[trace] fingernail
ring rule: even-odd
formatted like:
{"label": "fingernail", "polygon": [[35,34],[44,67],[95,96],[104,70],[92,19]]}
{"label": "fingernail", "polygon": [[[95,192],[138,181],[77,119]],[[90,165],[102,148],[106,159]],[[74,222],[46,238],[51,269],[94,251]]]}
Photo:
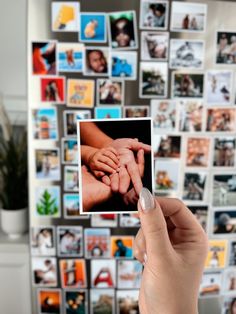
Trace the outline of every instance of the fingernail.
{"label": "fingernail", "polygon": [[153,196],[150,191],[146,188],[142,188],[141,193],[140,191],[139,197],[140,203],[143,211],[146,212],[155,208],[155,201]]}
{"label": "fingernail", "polygon": [[143,265],[144,267],[147,262],[147,255],[148,254],[144,253],[143,260]]}

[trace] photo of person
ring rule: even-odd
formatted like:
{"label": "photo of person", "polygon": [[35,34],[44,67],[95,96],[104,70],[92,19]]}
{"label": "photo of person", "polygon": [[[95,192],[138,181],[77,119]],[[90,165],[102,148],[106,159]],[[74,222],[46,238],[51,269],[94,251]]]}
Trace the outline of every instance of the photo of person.
{"label": "photo of person", "polygon": [[95,259],[97,260],[91,260],[91,287],[94,288],[114,288],[116,285],[116,261],[114,260],[108,260],[102,259],[104,260]]}
{"label": "photo of person", "polygon": [[111,77],[114,78],[121,78],[125,80],[136,80],[137,74],[137,52],[132,51],[126,52],[121,51],[117,52],[113,51],[111,53],[111,63],[110,61],[111,67]]}
{"label": "photo of person", "polygon": [[98,214],[96,215],[92,215],[91,218],[91,226],[94,227],[108,227],[112,228],[117,227],[118,222],[118,218],[116,214]]}
{"label": "photo of person", "polygon": [[85,58],[84,73],[82,74],[89,76],[108,76],[110,75],[109,60],[109,55],[110,53],[108,48],[104,47],[87,47],[85,51]]}
{"label": "photo of person", "polygon": [[70,194],[64,194],[63,197],[64,216],[64,218],[69,219],[74,219],[83,218],[87,218],[84,216],[80,217],[80,210],[79,212],[80,206],[80,201],[79,194],[77,193],[72,193]]}
{"label": "photo of person", "polygon": [[142,118],[149,117],[149,106],[125,106],[123,109],[123,118]]}
{"label": "photo of person", "polygon": [[236,266],[236,241],[232,240],[231,242],[230,240],[229,247],[229,266]]}
{"label": "photo of person", "polygon": [[91,289],[90,292],[90,313],[93,314],[97,314],[102,313],[111,314],[115,313],[115,308],[114,304],[115,294],[114,289]]}
{"label": "photo of person", "polygon": [[140,98],[163,98],[167,97],[168,71],[167,67],[167,63],[140,62]]}
{"label": "photo of person", "polygon": [[223,268],[226,266],[226,262],[228,246],[228,241],[226,240],[209,240],[209,249],[207,258],[205,264],[205,269],[208,270],[208,269]]}
{"label": "photo of person", "polygon": [[207,110],[207,124],[206,131],[213,132],[236,132],[236,109],[234,108],[213,108]]}
{"label": "photo of person", "polygon": [[140,223],[139,214],[137,213],[123,213],[125,214],[120,214],[120,227],[140,227]]}
{"label": "photo of person", "polygon": [[105,43],[107,40],[107,30],[106,19],[106,15],[107,14],[98,12],[94,13],[90,12],[83,13],[80,13],[80,21],[79,40],[80,42],[89,43]]}
{"label": "photo of person", "polygon": [[141,284],[141,279],[143,267],[141,263],[139,261],[135,260],[118,260],[117,263],[117,285],[118,289],[139,289]]}
{"label": "photo of person", "polygon": [[86,228],[84,231],[84,243],[85,258],[89,259],[92,258],[110,258],[110,236],[111,230],[108,228]]}
{"label": "photo of person", "polygon": [[61,176],[60,175],[60,151],[57,147],[53,149],[36,149],[35,152],[36,179],[41,180],[59,181]]}
{"label": "photo of person", "polygon": [[175,131],[176,125],[176,102],[172,100],[151,100],[151,116],[153,120],[153,123],[154,133],[165,132],[170,132]]}
{"label": "photo of person", "polygon": [[233,73],[232,71],[212,70],[207,72],[206,77],[206,88],[205,86],[206,101],[208,105],[218,105],[216,104],[225,105],[230,105],[232,100],[232,89]]}
{"label": "photo of person", "polygon": [[48,77],[46,78],[42,78],[40,79],[41,89],[41,102],[49,102],[59,104],[65,103],[65,77]]}
{"label": "photo of person", "polygon": [[97,105],[119,105],[119,106],[123,105],[124,101],[124,94],[125,88],[124,81],[107,79],[98,79],[97,82]]}
{"label": "photo of person", "polygon": [[165,160],[155,159],[155,192],[161,193],[170,192],[177,192],[179,188],[179,177],[180,165],[179,161],[175,160]]}
{"label": "photo of person", "polygon": [[236,309],[236,298],[234,297],[224,297],[222,303],[222,314],[232,314],[230,313],[234,314]]}
{"label": "photo of person", "polygon": [[171,39],[170,42],[170,60],[169,64],[171,69],[187,68],[196,69],[203,69],[204,64],[205,48],[205,42],[200,40],[195,40],[175,39]]}
{"label": "photo of person", "polygon": [[86,275],[86,269],[85,260],[83,259],[61,259],[59,262],[60,267],[61,287],[64,288],[78,288],[76,289],[82,288],[86,288],[87,284]]}
{"label": "photo of person", "polygon": [[58,226],[57,229],[57,242],[58,248],[57,252],[58,256],[62,256],[66,257],[71,256],[79,257],[83,255],[83,228],[79,226]]}
{"label": "photo of person", "polygon": [[33,139],[38,140],[57,140],[58,138],[58,127],[57,116],[57,112],[55,108],[42,108],[38,109],[33,109],[32,112],[33,135]]}
{"label": "photo of person", "polygon": [[224,31],[217,31],[216,34],[217,41],[216,46],[216,64],[232,65],[236,65],[236,32]]}
{"label": "photo of person", "polygon": [[133,245],[134,237],[132,236],[111,236],[110,241],[111,239],[111,257],[119,259],[120,258],[129,258],[129,259],[133,258]]}
{"label": "photo of person", "polygon": [[145,29],[166,30],[168,26],[169,6],[169,5],[168,1],[146,0],[141,0],[140,15],[140,29]]}
{"label": "photo of person", "polygon": [[88,302],[88,300],[87,291],[77,290],[73,290],[69,289],[71,290],[64,290],[64,302],[65,314],[87,314]]}
{"label": "photo of person", "polygon": [[100,106],[95,108],[94,117],[96,119],[118,119],[122,118],[122,111],[120,106]]}
{"label": "photo of person", "polygon": [[224,211],[220,210],[216,210],[212,213],[213,215],[212,233],[215,237],[215,235],[224,235],[225,238],[227,235],[234,234],[236,233],[236,211],[234,210],[230,210]]}
{"label": "photo of person", "polygon": [[235,296],[236,288],[236,272],[234,267],[232,267],[224,270],[223,275],[223,293],[228,295],[232,295]]}
{"label": "photo of person", "polygon": [[236,173],[232,174],[233,173],[227,173],[223,174],[217,174],[213,175],[213,198],[212,200],[213,206],[222,206],[220,207],[236,206]]}
{"label": "photo of person", "polygon": [[202,131],[203,123],[203,102],[200,100],[181,100],[179,103],[179,131],[182,132],[192,132],[190,133],[196,132],[200,132]]}
{"label": "photo of person", "polygon": [[204,230],[206,232],[207,232],[208,226],[207,224],[208,220],[208,206],[203,206],[199,205],[201,206],[187,206],[197,219],[200,224]]}
{"label": "photo of person", "polygon": [[218,137],[214,139],[214,143],[213,162],[213,166],[218,167],[234,167],[235,165],[236,151],[236,141],[235,137],[229,136],[225,137]]}
{"label": "photo of person", "polygon": [[94,80],[73,79],[68,79],[67,82],[67,101],[66,105],[69,107],[84,108],[90,108],[94,107],[94,94],[95,84]]}
{"label": "photo of person", "polygon": [[186,166],[191,167],[207,167],[209,166],[209,162],[211,145],[211,139],[206,137],[191,137],[187,138],[187,147],[186,162]]}
{"label": "photo of person", "polygon": [[160,135],[159,135],[155,134],[153,138],[153,143],[154,157],[157,158],[180,158],[181,146],[181,136]]}
{"label": "photo of person", "polygon": [[78,164],[78,146],[77,139],[72,138],[70,139],[61,138],[62,152],[62,163],[67,164]]}
{"label": "photo of person", "polygon": [[61,314],[62,301],[61,294],[61,290],[59,289],[39,289],[37,290],[38,308],[38,313],[43,314],[53,313],[54,314]]}
{"label": "photo of person", "polygon": [[77,120],[91,119],[91,111],[89,110],[66,110],[64,111],[63,112],[64,133],[64,136],[67,137],[76,137],[77,135]]}
{"label": "photo of person", "polygon": [[205,199],[205,192],[207,175],[205,172],[193,173],[189,173],[189,172],[184,174],[184,184],[183,195],[183,199],[187,201],[204,201]]}
{"label": "photo of person", "polygon": [[33,257],[32,260],[32,269],[33,275],[32,273],[33,281],[33,285],[36,286],[44,286],[53,287],[57,286],[57,269],[56,258],[54,257],[46,257],[48,258],[40,257]]}
{"label": "photo of person", "polygon": [[187,73],[173,72],[172,75],[172,97],[175,98],[203,98],[204,92],[204,74],[196,73]]}
{"label": "photo of person", "polygon": [[70,42],[72,43],[65,43],[59,42],[57,45],[57,67],[58,72],[78,73],[83,72],[84,61],[84,50],[85,48],[83,44]]}
{"label": "photo of person", "polygon": [[56,75],[57,73],[56,65],[57,63],[56,54],[56,50],[57,42],[55,41],[47,41],[43,42],[32,42],[32,74],[35,75]]}
{"label": "photo of person", "polygon": [[108,14],[108,22],[110,33],[110,45],[112,49],[136,49],[138,48],[137,25],[136,16],[136,12],[134,11],[121,11],[119,12],[113,12]]}
{"label": "photo of person", "polygon": [[130,313],[139,313],[139,290],[117,290],[116,294],[117,306],[117,313],[123,314]]}
{"label": "photo of person", "polygon": [[199,291],[200,297],[212,296],[216,296],[220,294],[221,290],[222,280],[222,273],[220,272],[212,272],[208,273],[204,273],[201,282]]}
{"label": "photo of person", "polygon": [[141,54],[141,59],[145,61],[167,61],[167,60],[169,53],[169,33],[165,32],[155,32],[147,31],[141,33],[141,41],[142,45]]}
{"label": "photo of person", "polygon": [[35,213],[37,217],[59,218],[61,214],[60,209],[60,187],[58,186],[36,186],[35,189],[35,202],[34,206],[35,210]]}
{"label": "photo of person", "polygon": [[205,32],[206,28],[207,18],[207,4],[199,3],[187,3],[183,6],[180,1],[174,1],[172,2],[171,25],[171,31],[180,32],[192,32],[194,33]]}
{"label": "photo of person", "polygon": [[61,2],[53,1],[51,4],[51,19],[52,31],[55,32],[78,32],[79,20],[80,3],[75,1],[74,3],[73,1],[67,2]]}
{"label": "photo of person", "polygon": [[35,256],[52,256],[56,255],[55,238],[55,228],[51,226],[49,227],[39,226],[41,227],[32,227],[31,230],[31,254]]}
{"label": "photo of person", "polygon": [[78,172],[78,166],[65,166],[64,169],[64,191],[71,192],[79,191],[79,187]]}
{"label": "photo of person", "polygon": [[[102,120],[78,121],[79,167],[81,207],[81,214],[86,213],[90,214],[95,213],[116,213],[137,211],[137,199],[142,186],[148,187],[152,191],[152,178],[151,129],[151,118],[142,119],[116,119]],[[90,194],[91,190],[97,197],[91,199]],[[89,134],[93,134],[92,138]]]}

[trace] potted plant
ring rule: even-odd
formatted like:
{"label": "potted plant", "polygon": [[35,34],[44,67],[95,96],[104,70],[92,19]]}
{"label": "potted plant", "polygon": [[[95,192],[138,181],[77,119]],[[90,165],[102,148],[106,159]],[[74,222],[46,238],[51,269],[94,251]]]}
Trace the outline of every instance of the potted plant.
{"label": "potted plant", "polygon": [[19,237],[28,230],[28,186],[27,163],[27,134],[25,130],[21,132],[14,132],[9,122],[9,120],[2,106],[0,106],[1,127],[2,134],[0,134],[0,202],[1,226],[3,231],[8,234],[10,238],[17,238]]}

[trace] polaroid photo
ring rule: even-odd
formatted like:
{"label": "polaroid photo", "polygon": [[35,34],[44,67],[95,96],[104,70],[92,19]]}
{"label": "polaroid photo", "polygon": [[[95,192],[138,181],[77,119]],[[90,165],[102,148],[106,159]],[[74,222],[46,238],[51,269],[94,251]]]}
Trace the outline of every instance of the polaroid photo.
{"label": "polaroid photo", "polygon": [[140,28],[142,29],[163,30],[167,30],[168,26],[169,8],[169,3],[168,1],[156,0],[141,0],[140,6]]}
{"label": "polaroid photo", "polygon": [[236,32],[234,31],[217,31],[216,34],[216,64],[219,65],[231,65],[231,66],[236,64],[236,53],[235,55],[236,49]]}
{"label": "polaroid photo", "polygon": [[51,4],[51,28],[53,32],[78,32],[79,28],[79,21],[80,3],[76,1],[62,2],[53,1]]}
{"label": "polaroid photo", "polygon": [[32,272],[33,286],[51,287],[55,287],[58,285],[57,278],[57,261],[55,257],[34,257],[31,259],[32,263]]}
{"label": "polaroid photo", "polygon": [[182,72],[184,73],[178,72],[172,72],[172,98],[181,98],[185,99],[194,98],[203,98],[204,94],[204,74],[202,73],[192,73]]}
{"label": "polaroid photo", "polygon": [[58,148],[50,148],[46,149],[36,149],[35,152],[35,170],[36,178],[37,180],[58,181],[61,179],[61,171],[60,156],[60,149]]}
{"label": "polaroid photo", "polygon": [[176,32],[184,32],[201,33],[206,31],[207,21],[207,4],[197,3],[185,3],[184,6],[181,2],[177,1],[173,1],[172,4],[171,21],[171,25],[170,27],[171,31]]}
{"label": "polaroid photo", "polygon": [[[152,192],[152,182],[153,178],[152,169],[152,165],[153,161],[151,144],[152,138],[152,120],[149,118],[141,119],[117,119],[77,121],[78,131],[79,157],[79,180],[81,203],[81,214],[93,214],[114,213],[137,212],[137,185],[142,184]],[[105,149],[98,149],[92,146],[88,146],[89,142],[87,140],[87,145],[80,145],[85,141],[84,137],[89,130],[92,130],[94,138],[99,133],[101,138],[104,137],[113,139],[114,143],[118,141],[125,144],[128,139],[138,139],[140,145],[145,151],[144,158],[145,164],[144,173],[141,180],[138,176],[133,181],[126,175],[127,181],[123,186],[115,186],[115,193],[108,188],[107,184],[98,175],[100,171],[106,175],[105,181],[110,180],[109,177],[112,173],[117,178],[119,174],[116,171],[118,164],[118,157],[122,149],[115,152],[110,147]],[[120,163],[126,164],[127,172],[132,165],[133,159],[127,164],[125,158],[121,154]],[[106,163],[101,162],[97,164],[96,161],[99,155],[105,157]],[[92,203],[89,195],[92,186],[93,196],[96,195]],[[129,191],[128,197],[124,199],[122,194]],[[99,199],[97,196],[101,195],[101,191],[103,191],[103,198]],[[93,157],[89,159],[87,158],[93,151]],[[110,162],[111,166],[107,167],[107,162]],[[86,170],[86,165],[91,171]],[[100,194],[96,193],[98,188]],[[133,152],[136,157],[137,153]],[[84,131],[86,128],[86,134]],[[114,183],[114,177],[112,179]]]}
{"label": "polaroid photo", "polygon": [[81,11],[80,16],[80,21],[79,40],[80,42],[89,43],[103,43],[107,42],[107,17],[106,13],[96,12],[97,13],[90,12],[82,13]]}
{"label": "polaroid photo", "polygon": [[169,54],[169,33],[165,32],[160,32],[146,31],[141,33],[141,46],[142,44],[141,53],[141,60],[148,61],[167,61]]}
{"label": "polaroid photo", "polygon": [[91,260],[91,288],[115,288],[116,286],[116,262],[115,260],[107,259],[108,260],[102,259],[104,260],[94,259],[96,260]]}
{"label": "polaroid photo", "polygon": [[124,214],[120,214],[120,227],[129,227],[136,228],[140,227],[140,221],[139,214],[137,213],[126,213]]}
{"label": "polaroid photo", "polygon": [[139,261],[135,260],[118,260],[117,263],[117,288],[120,289],[139,289],[141,285],[141,280],[143,268],[143,266]]}
{"label": "polaroid photo", "polygon": [[232,136],[226,136],[224,137],[218,137],[214,138],[213,162],[213,166],[216,167],[225,167],[223,168],[230,167],[235,167],[236,163],[236,138]]}
{"label": "polaroid photo", "polygon": [[32,109],[32,117],[33,139],[36,140],[54,140],[54,141],[58,140],[58,129],[57,110],[54,108],[41,108],[39,109]]}
{"label": "polaroid photo", "polygon": [[91,119],[91,111],[89,110],[66,110],[64,111],[63,112],[63,116],[64,132],[64,136],[67,137],[76,137],[77,135],[77,120],[82,120]]}
{"label": "polaroid photo", "polygon": [[114,214],[98,214],[96,215],[92,215],[91,218],[91,226],[94,227],[107,227],[112,228],[117,227],[118,221],[118,215]]}
{"label": "polaroid photo", "polygon": [[232,95],[233,79],[233,71],[227,70],[210,70],[212,71],[207,71],[206,76],[205,85],[205,95],[206,103],[209,105],[229,105],[232,103],[233,99]]}
{"label": "polaroid photo", "polygon": [[58,186],[36,186],[35,189],[35,200],[34,202],[35,214],[37,217],[48,218],[58,218],[61,216],[60,197],[60,187]]}
{"label": "polaroid photo", "polygon": [[133,251],[134,237],[132,236],[119,236],[115,235],[117,236],[111,236],[110,238],[111,244],[111,255],[109,255],[113,258],[120,259],[129,258],[127,259],[132,259],[133,257]]}
{"label": "polaroid photo", "polygon": [[94,80],[73,79],[68,79],[67,82],[67,104],[65,104],[69,107],[82,108],[93,108],[94,106],[94,96],[95,84]]}
{"label": "polaroid photo", "polygon": [[208,173],[200,171],[202,172],[188,172],[184,173],[183,192],[183,200],[190,202],[196,203],[197,202],[205,201],[206,195],[207,183],[206,185],[207,178],[207,174]]}
{"label": "polaroid photo", "polygon": [[232,313],[232,309],[235,307],[236,303],[236,298],[234,297],[224,296],[222,301],[221,304],[222,308],[222,312],[220,313],[225,314],[229,314],[231,310]]}
{"label": "polaroid photo", "polygon": [[229,263],[228,261],[229,266],[236,266],[236,242],[235,240],[231,240],[229,243]]}
{"label": "polaroid photo", "polygon": [[172,192],[177,192],[179,189],[180,164],[179,160],[171,160],[155,159],[155,192],[161,193]]}
{"label": "polaroid photo", "polygon": [[156,134],[170,132],[174,132],[176,128],[176,102],[172,100],[151,100],[151,116],[153,120],[153,125],[154,133]]}
{"label": "polaroid photo", "polygon": [[180,132],[190,132],[192,133],[197,132],[201,132],[203,128],[203,117],[204,109],[203,101],[201,100],[180,100],[179,103],[179,124],[178,122]]}
{"label": "polaroid photo", "polygon": [[212,216],[213,218],[211,222],[211,232],[212,236],[216,237],[219,236],[223,236],[223,238],[235,237],[236,231],[236,210],[230,210],[227,208],[226,210],[218,209],[212,211]]}
{"label": "polaroid photo", "polygon": [[212,205],[216,207],[223,207],[236,206],[236,172],[232,173],[216,174],[213,175],[213,182],[212,187],[213,185],[213,192],[212,190],[213,195],[212,200]]}
{"label": "polaroid photo", "polygon": [[124,104],[125,86],[124,81],[115,79],[111,80],[112,79],[98,79],[97,82],[97,104],[98,106],[103,105],[116,105],[121,106]]}
{"label": "polaroid photo", "polygon": [[211,109],[207,109],[207,120],[206,131],[213,132],[236,132],[236,108],[213,108]]}
{"label": "polaroid photo", "polygon": [[210,158],[211,146],[211,138],[207,137],[188,137],[186,140],[186,166],[189,167],[202,167],[204,168],[209,167]]}
{"label": "polaroid photo", "polygon": [[95,108],[95,112],[94,113],[95,119],[118,119],[122,118],[122,113],[121,106],[100,106]]}
{"label": "polaroid photo", "polygon": [[203,40],[181,39],[171,39],[170,42],[170,56],[169,65],[171,69],[180,69],[184,68],[189,69],[203,69],[204,65],[205,49],[205,43]]}
{"label": "polaroid photo", "polygon": [[42,77],[41,76],[40,81],[41,98],[40,101],[42,102],[58,104],[64,104],[65,102],[65,77]]}
{"label": "polaroid photo", "polygon": [[58,226],[57,229],[57,251],[58,256],[63,257],[82,257],[83,255],[83,228],[80,226]]}
{"label": "polaroid photo", "polygon": [[123,111],[123,118],[143,118],[148,117],[150,116],[149,111],[149,106],[135,106],[131,105],[133,106],[124,106]]}
{"label": "polaroid photo", "polygon": [[110,63],[111,65],[111,77],[114,78],[118,78],[126,80],[136,80],[137,78],[137,52],[133,51],[123,52],[125,51],[113,51],[110,53],[111,59]]}
{"label": "polaroid photo", "polygon": [[75,289],[65,289],[64,292],[64,314],[88,314],[88,299],[87,290]]}
{"label": "polaroid photo", "polygon": [[86,259],[97,258],[110,258],[110,234],[111,230],[108,228],[88,228],[84,230],[84,245],[85,257]]}
{"label": "polaroid photo", "polygon": [[135,290],[117,290],[116,292],[117,312],[115,313],[125,313],[126,311],[129,313],[139,313],[139,289]]}
{"label": "polaroid photo", "polygon": [[75,138],[63,138],[61,139],[61,143],[62,149],[61,147],[62,155],[62,163],[67,164],[73,164],[77,165],[78,163],[78,146],[77,139]]}
{"label": "polaroid photo", "polygon": [[139,97],[142,98],[165,98],[167,97],[168,85],[168,67],[166,62],[155,63],[151,62],[141,62],[140,65],[140,72],[139,93]]}
{"label": "polaroid photo", "polygon": [[86,269],[85,259],[62,259],[59,261],[60,269],[61,286],[64,290],[64,288],[86,288],[87,284]]}
{"label": "polaroid photo", "polygon": [[235,296],[236,292],[236,271],[234,267],[230,267],[230,268],[225,269],[223,273],[223,282],[222,293],[227,295],[231,295]]}
{"label": "polaroid photo", "polygon": [[[56,314],[62,314],[62,304],[61,289],[38,289],[37,292],[38,314],[47,314],[51,313]],[[50,303],[49,301],[50,299]]]}
{"label": "polaroid photo", "polygon": [[90,292],[90,314],[97,314],[102,311],[101,310],[101,309],[105,309],[106,313],[113,314],[115,314],[116,313],[115,308],[115,294],[114,289],[91,289]]}
{"label": "polaroid photo", "polygon": [[181,150],[181,136],[163,135],[159,135],[155,134],[153,138],[153,143],[154,157],[157,158],[180,158]]}
{"label": "polaroid photo", "polygon": [[87,76],[110,76],[110,61],[109,63],[110,57],[110,52],[109,48],[105,47],[97,47],[99,46],[94,47],[88,46],[90,47],[86,47],[85,51],[84,66],[84,70],[83,74]]}
{"label": "polaroid photo", "polygon": [[228,246],[228,241],[226,240],[222,240],[210,239],[209,242],[209,248],[208,253],[205,264],[205,268],[206,270],[211,269],[218,269],[225,268],[226,266],[226,261]]}
{"label": "polaroid photo", "polygon": [[69,192],[79,192],[79,187],[78,170],[78,166],[65,166],[64,169],[64,191]]}
{"label": "polaroid photo", "polygon": [[58,72],[75,73],[79,73],[83,72],[84,60],[84,52],[85,48],[83,44],[70,42],[72,43],[65,43],[59,42],[57,45],[57,68]]}
{"label": "polaroid photo", "polygon": [[82,217],[80,214],[80,198],[78,193],[72,193],[68,194],[64,194],[63,196],[63,200],[64,218],[67,219],[74,219],[87,218],[87,217],[83,215]]}
{"label": "polaroid photo", "polygon": [[202,297],[212,297],[219,296],[221,292],[222,286],[222,272],[220,271],[216,271],[218,272],[205,272],[202,277],[201,284],[200,282],[199,296]]}
{"label": "polaroid photo", "polygon": [[208,229],[208,206],[201,205],[199,206],[188,206],[189,209],[194,215],[197,219],[200,224],[205,232],[207,233]]}
{"label": "polaroid photo", "polygon": [[30,236],[31,240],[31,254],[34,256],[55,256],[56,254],[56,248],[55,227],[51,226],[40,226],[38,227],[32,227]]}
{"label": "polaroid photo", "polygon": [[109,34],[110,47],[113,49],[137,49],[138,47],[138,40],[137,27],[136,12],[134,11],[119,11],[117,12],[112,12],[108,14],[108,18]]}
{"label": "polaroid photo", "polygon": [[35,41],[31,43],[32,52],[32,75],[57,75],[57,41],[46,40],[44,41]]}

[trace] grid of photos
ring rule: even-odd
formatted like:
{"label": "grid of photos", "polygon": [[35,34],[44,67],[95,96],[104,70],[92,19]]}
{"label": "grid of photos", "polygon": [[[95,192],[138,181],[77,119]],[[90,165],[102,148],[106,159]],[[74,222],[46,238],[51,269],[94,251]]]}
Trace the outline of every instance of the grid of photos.
{"label": "grid of photos", "polygon": [[[222,313],[227,314],[235,302],[236,296],[236,130],[235,69],[231,66],[236,64],[236,31],[223,29],[215,30],[215,57],[211,68],[206,68],[206,37],[208,14],[208,3],[159,0],[140,0],[140,11],[126,10],[102,11],[94,6],[94,11],[82,11],[80,3],[75,1],[51,1],[51,24],[52,38],[41,40],[34,37],[30,45],[30,88],[37,91],[38,96],[29,103],[30,149],[34,174],[30,179],[31,189],[31,241],[32,283],[38,314],[59,314],[138,313],[138,295],[143,267],[134,257],[133,244],[140,223],[136,208],[137,199],[136,182],[129,178],[125,185],[117,186],[118,193],[110,197],[110,176],[117,167],[117,150],[113,147],[96,146],[98,134],[114,140],[122,138],[136,138],[146,146],[144,172],[140,183],[148,187],[158,196],[182,198],[210,238],[210,247],[199,292],[199,298],[223,296]],[[90,189],[97,197],[95,203],[87,202]],[[101,188],[106,195],[102,200],[96,191]],[[132,152],[136,160],[141,157]],[[94,135],[89,137],[85,129]]]}

